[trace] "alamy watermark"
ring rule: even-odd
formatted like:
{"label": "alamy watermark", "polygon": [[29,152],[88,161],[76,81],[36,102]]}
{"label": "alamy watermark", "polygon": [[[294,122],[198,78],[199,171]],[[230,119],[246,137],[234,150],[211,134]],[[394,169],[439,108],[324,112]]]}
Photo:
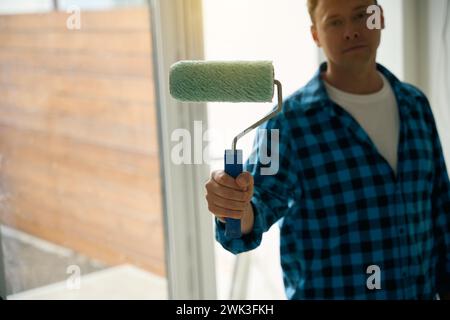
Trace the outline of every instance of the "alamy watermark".
{"label": "alamy watermark", "polygon": [[[215,141],[229,141],[231,146],[232,137],[226,132],[213,129],[203,130],[203,125],[201,121],[194,121],[194,132],[193,137],[188,129],[179,128],[174,130],[171,135],[171,162],[177,165],[188,164],[211,164],[210,153],[210,148],[211,138],[213,137]],[[261,164],[260,175],[275,175],[279,169],[280,148],[279,143],[279,129],[273,129],[269,130],[263,129],[257,129],[255,137],[254,147],[248,159],[248,163],[254,165]]]}
{"label": "alamy watermark", "polygon": [[367,267],[366,272],[367,274],[371,274],[368,278],[366,282],[366,285],[369,290],[380,290],[381,288],[381,270],[379,266],[377,265],[371,265]]}
{"label": "alamy watermark", "polygon": [[79,290],[81,287],[81,268],[77,265],[71,265],[67,267],[66,272],[66,273],[70,275],[68,279],[66,281],[66,286],[68,290]]}
{"label": "alamy watermark", "polygon": [[378,30],[382,29],[381,8],[377,5],[372,5],[367,8],[366,12],[371,15],[367,20],[366,24],[368,29],[371,30],[378,29]]}
{"label": "alamy watermark", "polygon": [[71,5],[67,8],[66,12],[71,15],[66,19],[66,25],[67,29],[72,30],[80,30],[81,28],[81,10],[79,6],[75,5]]}

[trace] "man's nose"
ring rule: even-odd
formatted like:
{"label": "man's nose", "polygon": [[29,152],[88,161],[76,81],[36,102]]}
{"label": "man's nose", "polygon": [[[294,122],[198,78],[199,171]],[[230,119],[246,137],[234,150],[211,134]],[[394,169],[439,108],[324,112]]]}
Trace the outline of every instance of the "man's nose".
{"label": "man's nose", "polygon": [[348,31],[350,32],[346,32],[345,37],[346,40],[358,39],[360,36],[359,32],[355,31]]}

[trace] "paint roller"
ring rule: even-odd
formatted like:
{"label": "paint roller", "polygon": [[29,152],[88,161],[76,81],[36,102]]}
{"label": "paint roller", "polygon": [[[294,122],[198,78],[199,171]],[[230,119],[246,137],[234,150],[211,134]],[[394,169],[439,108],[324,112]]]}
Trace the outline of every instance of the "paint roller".
{"label": "paint roller", "polygon": [[[282,110],[282,87],[280,82],[274,78],[274,69],[272,61],[179,61],[171,66],[169,79],[171,96],[179,101],[188,102],[272,102],[275,86],[277,87],[278,97],[278,106],[261,119],[234,137],[231,149],[225,150],[224,159],[224,172],[236,179],[243,170],[242,150],[236,149],[237,141],[246,134],[274,116]],[[241,223],[239,219],[226,218],[225,233],[226,237],[233,239],[241,237]]]}

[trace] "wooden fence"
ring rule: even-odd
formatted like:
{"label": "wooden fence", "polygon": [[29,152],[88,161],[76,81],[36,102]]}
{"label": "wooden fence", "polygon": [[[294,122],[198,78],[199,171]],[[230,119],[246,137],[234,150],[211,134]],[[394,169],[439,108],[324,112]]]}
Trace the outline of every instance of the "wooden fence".
{"label": "wooden fence", "polygon": [[65,26],[69,14],[62,12],[35,14],[0,16],[0,196],[0,222],[30,234],[70,248],[111,265],[131,263],[160,275],[165,274],[160,178],[150,22],[148,7],[103,11],[81,12],[81,30],[70,30]]}

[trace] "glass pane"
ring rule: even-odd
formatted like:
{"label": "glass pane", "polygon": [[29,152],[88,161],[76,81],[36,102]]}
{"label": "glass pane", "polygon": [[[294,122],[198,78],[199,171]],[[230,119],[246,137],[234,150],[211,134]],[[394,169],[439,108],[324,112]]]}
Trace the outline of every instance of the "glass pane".
{"label": "glass pane", "polygon": [[[286,97],[307,83],[318,67],[318,56],[316,48],[309,31],[310,23],[305,1],[289,0],[231,0],[227,1],[213,0],[203,0],[206,60],[272,60],[275,68],[275,78],[283,84],[283,96]],[[238,103],[240,104],[212,103],[208,105],[209,130],[213,133],[210,138],[211,170],[223,169],[223,150],[230,148],[233,137],[268,113],[275,104],[275,100],[273,104]],[[251,265],[248,279],[249,283],[247,295],[248,299],[285,299],[279,256],[279,228],[275,225],[265,234],[261,247],[251,252]],[[218,297],[228,300],[234,265],[235,257],[216,243]],[[255,134],[254,130],[238,142],[238,148],[244,150],[244,159],[249,156]],[[232,18],[233,24],[229,23]]]}
{"label": "glass pane", "polygon": [[149,8],[146,1],[39,1],[9,1],[0,2],[0,89],[2,93],[0,104],[0,222],[8,299],[165,299],[168,295],[164,249],[163,219],[152,50]]}

